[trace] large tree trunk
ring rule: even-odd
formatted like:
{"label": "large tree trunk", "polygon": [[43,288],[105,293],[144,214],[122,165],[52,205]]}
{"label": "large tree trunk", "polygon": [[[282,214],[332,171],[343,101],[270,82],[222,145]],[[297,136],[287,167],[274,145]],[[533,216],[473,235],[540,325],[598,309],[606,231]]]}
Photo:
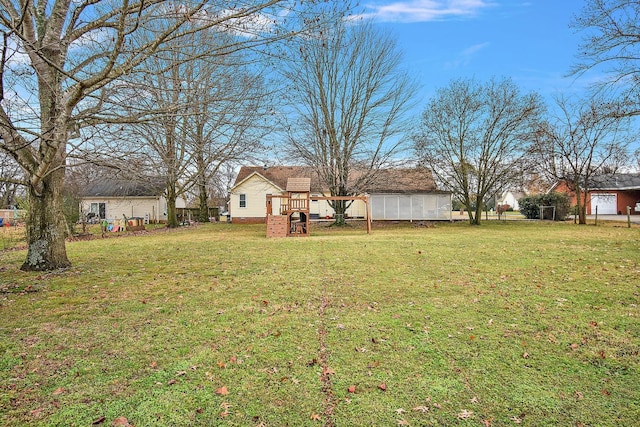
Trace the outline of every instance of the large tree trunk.
{"label": "large tree trunk", "polygon": [[209,222],[208,201],[208,195],[206,185],[202,184],[199,187],[199,201],[198,222]]}
{"label": "large tree trunk", "polygon": [[346,225],[346,219],[345,219],[347,207],[347,201],[343,200],[337,200],[333,202],[333,207],[335,214],[335,221],[333,225],[342,226]]}
{"label": "large tree trunk", "polygon": [[471,225],[480,225],[482,214],[483,209],[484,207],[483,203],[477,201],[475,211],[473,216],[471,217],[470,222]]}
{"label": "large tree trunk", "polygon": [[29,217],[27,223],[27,232],[28,252],[25,263],[20,268],[25,271],[47,271],[70,267],[71,264],[67,257],[65,244],[66,232],[66,225],[62,207],[63,202],[64,168],[60,168],[43,179],[41,189],[29,188]]}
{"label": "large tree trunk", "polygon": [[177,198],[175,188],[172,184],[167,187],[167,227],[174,228],[178,227],[177,211],[176,204],[176,200]]}
{"label": "large tree trunk", "polygon": [[578,215],[578,223],[583,225],[586,224],[586,193],[583,195],[581,190],[578,184],[575,184],[576,203],[576,207]]}

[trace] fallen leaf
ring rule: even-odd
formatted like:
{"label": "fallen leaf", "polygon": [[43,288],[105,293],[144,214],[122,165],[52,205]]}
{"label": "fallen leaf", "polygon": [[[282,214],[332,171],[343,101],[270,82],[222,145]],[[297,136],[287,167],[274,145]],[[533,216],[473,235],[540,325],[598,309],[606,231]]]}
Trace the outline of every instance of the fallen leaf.
{"label": "fallen leaf", "polygon": [[575,343],[573,343],[570,345],[571,349],[577,349],[579,346],[579,344]]}
{"label": "fallen leaf", "polygon": [[322,375],[327,376],[325,375],[330,375],[335,374],[335,371],[328,367],[324,367],[322,373]]}
{"label": "fallen leaf", "polygon": [[526,359],[529,358],[529,354],[526,352],[525,351],[522,355],[522,357]]}
{"label": "fallen leaf", "polygon": [[98,425],[104,422],[105,422],[106,418],[105,416],[101,416],[92,422],[92,425]]}
{"label": "fallen leaf", "polygon": [[583,399],[583,393],[582,393],[579,391],[575,391],[575,395],[577,399]]}
{"label": "fallen leaf", "polygon": [[321,420],[321,416],[319,414],[313,413],[311,415],[311,419],[315,421],[319,421]]}
{"label": "fallen leaf", "polygon": [[602,389],[601,392],[604,396],[609,396],[611,393],[607,390],[606,389]]}
{"label": "fallen leaf", "polygon": [[196,413],[201,414],[205,411],[204,410],[203,408],[197,408],[196,411]]}
{"label": "fallen leaf", "polygon": [[349,387],[348,388],[348,392],[351,393],[355,393],[356,389],[356,387],[357,386],[353,385]]}
{"label": "fallen leaf", "polygon": [[157,368],[157,363],[156,361],[152,361],[150,364],[150,368],[155,369]]}
{"label": "fallen leaf", "polygon": [[220,413],[219,417],[222,418],[224,418],[228,416],[229,414],[229,412],[227,411],[223,411],[225,412]]}
{"label": "fallen leaf", "polygon": [[226,364],[224,362],[220,361],[218,362],[217,363],[218,367],[221,369],[225,368],[226,366]]}
{"label": "fallen leaf", "polygon": [[112,426],[117,427],[129,427],[131,426],[127,418],[120,416],[122,417],[118,417],[112,422]]}
{"label": "fallen leaf", "polygon": [[216,390],[216,394],[219,395],[225,395],[229,394],[228,390],[226,386],[222,386]]}
{"label": "fallen leaf", "polygon": [[433,406],[438,409],[442,409],[442,406],[440,404],[436,403],[434,403]]}
{"label": "fallen leaf", "polygon": [[491,427],[492,421],[492,419],[490,418],[488,419],[483,420],[483,425],[486,427]]}
{"label": "fallen leaf", "polygon": [[39,417],[41,415],[42,411],[41,407],[30,411],[30,415],[34,417]]}
{"label": "fallen leaf", "polygon": [[54,390],[52,394],[55,396],[58,395],[63,394],[65,391],[66,390],[62,387],[60,387],[55,390]]}
{"label": "fallen leaf", "polygon": [[383,390],[381,391],[385,391],[387,390],[387,386],[386,383],[382,383],[378,385],[378,389]]}
{"label": "fallen leaf", "polygon": [[511,418],[511,422],[512,421],[517,424],[519,424],[523,421],[518,417],[515,416]]}
{"label": "fallen leaf", "polygon": [[411,409],[413,410],[413,411],[425,413],[429,411],[429,407],[425,406],[418,406]]}
{"label": "fallen leaf", "polygon": [[408,426],[409,424],[406,420],[402,419],[401,419],[397,421],[397,425],[400,426]]}
{"label": "fallen leaf", "polygon": [[465,409],[464,409],[459,413],[457,414],[457,418],[460,419],[465,419],[469,418],[473,416],[473,411],[469,411]]}
{"label": "fallen leaf", "polygon": [[177,381],[174,379],[170,379],[167,384],[170,385],[172,385],[176,383]]}
{"label": "fallen leaf", "polygon": [[397,409],[396,410],[397,414],[399,415],[405,412],[406,412],[403,408],[399,408]]}

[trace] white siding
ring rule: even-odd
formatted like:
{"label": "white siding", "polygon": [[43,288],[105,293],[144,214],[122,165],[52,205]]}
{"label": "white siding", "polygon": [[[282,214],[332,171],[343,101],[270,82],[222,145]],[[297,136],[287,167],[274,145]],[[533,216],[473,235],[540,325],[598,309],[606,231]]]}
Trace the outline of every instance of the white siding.
{"label": "white siding", "polygon": [[107,219],[122,219],[124,214],[127,217],[140,217],[145,218],[152,222],[157,221],[166,221],[166,200],[163,198],[151,198],[139,197],[133,198],[86,198],[82,200],[81,205],[82,212],[89,212],[91,203],[105,203],[105,215]]}
{"label": "white siding", "polygon": [[[232,218],[262,218],[266,217],[266,194],[280,194],[281,190],[271,183],[256,175],[252,175],[245,181],[233,189],[230,195],[230,213]],[[246,207],[240,207],[240,194],[246,194]],[[279,213],[280,206],[278,200],[274,200],[273,213]]]}

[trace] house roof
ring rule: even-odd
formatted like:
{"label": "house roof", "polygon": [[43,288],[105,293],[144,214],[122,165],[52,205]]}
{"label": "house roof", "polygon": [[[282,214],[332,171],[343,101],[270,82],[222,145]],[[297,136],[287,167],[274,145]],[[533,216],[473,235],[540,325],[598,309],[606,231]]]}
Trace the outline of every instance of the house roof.
{"label": "house roof", "polygon": [[429,193],[437,191],[437,187],[430,170],[422,166],[417,168],[396,168],[382,169],[377,171],[369,182],[365,184],[365,191],[369,193]]}
{"label": "house roof", "polygon": [[116,179],[96,181],[91,183],[80,191],[82,197],[158,197],[162,195],[166,187],[164,178],[158,178],[150,181],[143,181]]}
{"label": "house roof", "polygon": [[311,178],[288,178],[287,183],[286,190],[289,192],[310,192],[310,186]]}
{"label": "house roof", "polygon": [[[437,187],[430,170],[422,167],[416,168],[392,168],[379,170],[362,184],[361,192],[374,193],[428,193],[437,192]],[[323,186],[313,168],[302,166],[249,167],[244,165],[240,170],[236,179],[234,187],[239,185],[253,174],[258,174],[270,181],[281,189],[290,191],[287,184],[288,178],[306,178],[309,182],[311,192],[318,193],[323,192]]]}
{"label": "house roof", "polygon": [[591,189],[604,190],[636,190],[640,189],[640,174],[608,174],[597,176],[592,178]]}
{"label": "house roof", "polygon": [[284,191],[287,187],[287,180],[290,178],[310,178],[310,191],[315,192],[322,192],[322,187],[316,174],[312,168],[303,166],[286,166],[260,167],[245,166],[241,167],[233,187],[238,185],[254,174],[258,174],[265,178]]}

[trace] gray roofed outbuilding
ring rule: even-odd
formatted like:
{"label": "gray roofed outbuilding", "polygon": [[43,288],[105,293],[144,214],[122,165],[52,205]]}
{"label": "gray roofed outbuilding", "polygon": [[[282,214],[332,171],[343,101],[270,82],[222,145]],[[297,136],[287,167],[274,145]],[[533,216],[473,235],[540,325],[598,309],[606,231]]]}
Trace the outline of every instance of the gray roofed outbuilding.
{"label": "gray roofed outbuilding", "polygon": [[80,192],[82,197],[157,197],[162,196],[166,187],[165,181],[162,177],[148,181],[134,180],[120,180],[110,179],[93,182],[88,185]]}

